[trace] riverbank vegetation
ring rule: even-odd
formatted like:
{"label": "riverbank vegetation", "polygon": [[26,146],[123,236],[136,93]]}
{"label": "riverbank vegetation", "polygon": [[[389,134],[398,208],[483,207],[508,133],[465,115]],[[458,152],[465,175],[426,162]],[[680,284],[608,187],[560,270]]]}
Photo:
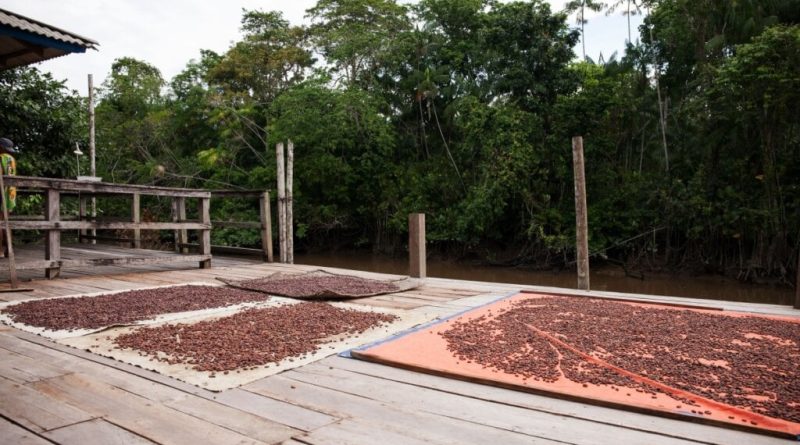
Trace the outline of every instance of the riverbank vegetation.
{"label": "riverbank vegetation", "polygon": [[[297,247],[363,246],[386,252],[403,252],[408,213],[426,212],[431,249],[458,254],[475,254],[489,261],[532,264],[547,268],[569,266],[574,260],[574,211],[570,138],[575,135],[585,136],[591,252],[633,267],[694,270],[793,283],[800,235],[800,1],[629,0],[606,6],[595,1],[569,3],[580,19],[586,7],[645,14],[643,26],[633,30],[625,52],[598,60],[578,59],[580,32],[568,12],[554,12],[545,1],[503,2],[492,0],[424,0],[405,6],[390,0],[321,0],[308,11],[309,26],[292,25],[277,12],[243,11],[242,38],[222,54],[204,50],[171,80],[146,61],[118,58],[103,84],[97,109],[98,174],[108,181],[213,188],[275,188],[274,143],[291,138],[295,145],[295,210]],[[0,73],[1,132],[28,147],[19,165],[24,174],[74,175],[69,158],[75,140],[85,141],[85,120],[78,96],[33,68]],[[232,244],[256,244],[258,236],[241,231],[214,234]],[[256,211],[228,203],[215,208],[219,217]]]}

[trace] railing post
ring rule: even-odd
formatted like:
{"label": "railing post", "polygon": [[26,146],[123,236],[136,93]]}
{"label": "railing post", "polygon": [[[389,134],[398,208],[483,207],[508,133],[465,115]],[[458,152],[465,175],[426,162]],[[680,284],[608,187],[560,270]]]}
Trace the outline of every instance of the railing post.
{"label": "railing post", "polygon": [[409,247],[410,269],[410,276],[417,278],[426,278],[426,244],[425,213],[415,213],[409,215]]}
{"label": "railing post", "polygon": [[[202,224],[207,224],[209,228],[201,229],[199,238],[200,252],[201,255],[211,255],[211,233],[210,226],[211,222],[210,217],[210,197],[199,198],[199,215]],[[207,259],[200,261],[199,266],[202,269],[211,268],[211,259]]]}
{"label": "railing post", "polygon": [[[140,202],[141,198],[139,193],[132,193],[131,214],[131,221],[136,224],[139,224],[141,221],[140,208]],[[137,249],[141,249],[141,229],[137,227],[138,228],[133,229],[133,248]]]}
{"label": "railing post", "polygon": [[[60,249],[61,231],[57,228],[47,230],[46,241],[45,259],[52,261],[60,261]],[[48,188],[46,196],[46,213],[45,217],[47,221],[56,224],[60,219],[60,191]],[[53,279],[58,277],[60,273],[60,266],[46,268],[45,275],[47,279]]]}
{"label": "railing post", "polygon": [[583,290],[590,291],[590,286],[589,253],[588,248],[588,222],[586,198],[585,175],[583,141],[581,136],[572,137],[574,177],[576,228],[577,274],[577,288]]}
{"label": "railing post", "polygon": [[[171,201],[171,219],[173,223],[178,223],[178,209],[177,198],[173,197]],[[179,253],[180,249],[179,230],[175,229],[173,232],[174,248],[175,252]]]}
{"label": "railing post", "polygon": [[[79,199],[79,221],[85,221],[87,214],[87,204],[88,198],[82,194]],[[88,233],[86,229],[79,229],[79,243],[85,243],[89,240],[86,237]]]}
{"label": "railing post", "polygon": [[[176,247],[176,251],[180,253],[188,253],[188,248],[184,245],[188,243],[188,231],[185,229],[180,229],[176,231],[177,237]],[[177,209],[177,218],[176,222],[186,222],[186,197],[175,197]]]}
{"label": "railing post", "polygon": [[271,225],[271,215],[270,192],[266,191],[260,196],[260,203],[259,207],[260,211],[261,235],[262,243],[262,249],[264,253],[266,261],[272,263],[274,259],[273,254],[272,234]]}

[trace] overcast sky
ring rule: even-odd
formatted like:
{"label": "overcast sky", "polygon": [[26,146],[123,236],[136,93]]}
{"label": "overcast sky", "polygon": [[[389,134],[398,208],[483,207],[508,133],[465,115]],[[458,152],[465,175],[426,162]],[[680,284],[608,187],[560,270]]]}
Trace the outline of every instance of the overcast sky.
{"label": "overcast sky", "polygon": [[[240,38],[240,21],[242,9],[280,10],[292,24],[304,23],[305,10],[316,4],[316,0],[238,0],[216,1],[181,0],[4,0],[2,8],[75,33],[99,42],[98,51],[70,55],[41,63],[39,69],[50,72],[59,80],[65,79],[67,86],[85,95],[87,88],[87,74],[93,74],[96,86],[100,84],[109,73],[114,60],[121,57],[134,57],[156,66],[167,81],[181,71],[190,59],[199,58],[199,49],[209,49],[222,53],[235,41]],[[601,51],[607,57],[616,50],[622,54],[627,33],[627,19],[619,13],[612,16],[586,14],[589,22],[586,26],[587,44],[587,55],[596,60]],[[566,0],[550,0],[554,10],[561,10]],[[641,23],[641,16],[636,16],[633,22],[635,39],[637,26]],[[580,43],[575,50],[580,55]],[[572,18],[570,24],[576,26]]]}

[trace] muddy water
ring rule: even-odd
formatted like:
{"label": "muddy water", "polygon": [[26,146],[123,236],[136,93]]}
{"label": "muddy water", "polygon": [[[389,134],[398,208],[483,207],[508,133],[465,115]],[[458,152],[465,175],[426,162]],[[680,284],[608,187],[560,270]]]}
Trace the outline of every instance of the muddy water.
{"label": "muddy water", "polygon": [[[789,288],[743,284],[731,279],[715,276],[688,277],[645,274],[644,280],[626,277],[621,269],[608,267],[592,270],[591,277],[592,289],[621,292],[761,303],[790,305],[794,300],[794,292]],[[463,263],[428,260],[428,276],[436,277],[480,281],[573,288],[577,285],[574,272],[563,272],[557,273],[521,269],[472,265]],[[346,253],[338,252],[327,254],[304,254],[295,256],[295,263],[396,274],[408,274],[407,259],[371,255],[364,253]]]}

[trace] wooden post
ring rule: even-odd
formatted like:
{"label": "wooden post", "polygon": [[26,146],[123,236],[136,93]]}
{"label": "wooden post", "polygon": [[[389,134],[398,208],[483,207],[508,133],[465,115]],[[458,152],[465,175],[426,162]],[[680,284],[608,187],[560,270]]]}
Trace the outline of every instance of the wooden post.
{"label": "wooden post", "polygon": [[96,176],[96,155],[95,132],[95,114],[93,96],[94,91],[93,86],[93,75],[88,73],[88,93],[89,135],[90,166],[90,172],[92,176]]}
{"label": "wooden post", "polygon": [[[45,246],[45,259],[52,261],[60,261],[60,249],[61,233],[59,229],[52,229],[47,231]],[[60,221],[60,193],[58,190],[48,189],[46,197],[46,213],[45,217],[48,222],[56,222]],[[60,273],[60,266],[46,268],[45,274],[47,279],[53,279],[58,277]]]}
{"label": "wooden post", "polygon": [[[96,177],[96,153],[95,130],[95,117],[94,100],[93,75],[88,73],[88,95],[89,141],[90,163],[90,173],[92,177]],[[91,212],[92,220],[95,221],[97,216],[96,197],[92,195],[91,202]],[[97,233],[96,229],[91,229],[90,234],[92,235],[91,244],[96,244],[96,239]]]}
{"label": "wooden post", "polygon": [[[140,207],[140,202],[141,198],[139,193],[132,193],[131,214],[131,221],[137,224],[141,222]],[[137,249],[141,249],[141,231],[138,227],[133,230],[133,248]]]}
{"label": "wooden post", "polygon": [[410,276],[417,278],[426,278],[426,240],[425,217],[425,213],[415,213],[409,215],[409,247],[410,269]]}
{"label": "wooden post", "polygon": [[[79,221],[85,221],[87,216],[87,197],[83,195],[80,195],[79,200]],[[85,243],[89,241],[86,237],[88,233],[87,229],[79,229],[79,243]]]}
{"label": "wooden post", "polygon": [[[0,200],[2,200],[2,217],[5,224],[4,233],[8,249],[9,271],[10,285],[12,289],[17,289],[19,284],[16,268],[16,263],[13,248],[13,244],[12,233],[10,228],[10,224],[8,208],[8,204],[6,201],[5,186],[3,182],[4,173],[0,170]],[[2,242],[0,242],[0,250],[3,250]]]}
{"label": "wooden post", "polygon": [[271,263],[274,261],[273,252],[271,222],[270,191],[265,191],[260,198],[260,203],[259,207],[260,211],[261,235],[262,243],[262,250],[264,253],[264,257],[266,261]]}
{"label": "wooden post", "polygon": [[[211,255],[211,232],[210,228],[200,230],[199,242],[201,255]],[[199,198],[199,214],[201,221],[201,223],[210,225],[211,222],[210,217],[210,198]],[[211,259],[206,260],[200,261],[199,266],[202,269],[211,268]]]}
{"label": "wooden post", "polygon": [[[171,201],[171,216],[172,222],[178,222],[178,207],[177,198],[173,197]],[[180,252],[179,230],[173,230],[174,249],[176,253]]]}
{"label": "wooden post", "polygon": [[[185,229],[178,229],[177,234],[176,251],[180,253],[188,253],[188,247],[182,246],[188,243],[188,231]],[[179,197],[175,198],[176,212],[177,218],[176,222],[186,222],[186,197]]]}
{"label": "wooden post", "polygon": [[798,267],[796,271],[796,295],[794,304],[794,308],[796,309],[800,309],[800,251],[798,254]]}
{"label": "wooden post", "polygon": [[276,145],[277,172],[278,208],[278,219],[279,247],[280,251],[279,258],[279,262],[286,263],[287,259],[286,238],[286,200],[284,150],[284,144],[281,142]]}
{"label": "wooden post", "polygon": [[588,241],[588,223],[586,199],[585,176],[583,144],[583,140],[581,136],[572,137],[575,201],[576,215],[576,240],[577,262],[577,285],[578,289],[590,291],[590,279]]}
{"label": "wooden post", "polygon": [[286,227],[287,257],[286,262],[290,264],[294,264],[293,249],[293,175],[294,147],[293,142],[289,139],[288,144],[286,175]]}

